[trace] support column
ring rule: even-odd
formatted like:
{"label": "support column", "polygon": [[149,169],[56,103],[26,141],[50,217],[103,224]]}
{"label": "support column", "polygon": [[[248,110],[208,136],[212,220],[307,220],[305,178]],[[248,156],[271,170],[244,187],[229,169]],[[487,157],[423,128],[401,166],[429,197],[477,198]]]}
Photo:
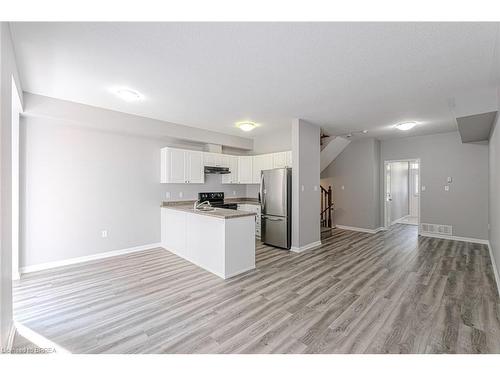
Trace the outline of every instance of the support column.
{"label": "support column", "polygon": [[292,125],[292,246],[291,250],[297,252],[304,251],[320,245],[320,138],[320,127],[306,121],[299,119],[294,119]]}

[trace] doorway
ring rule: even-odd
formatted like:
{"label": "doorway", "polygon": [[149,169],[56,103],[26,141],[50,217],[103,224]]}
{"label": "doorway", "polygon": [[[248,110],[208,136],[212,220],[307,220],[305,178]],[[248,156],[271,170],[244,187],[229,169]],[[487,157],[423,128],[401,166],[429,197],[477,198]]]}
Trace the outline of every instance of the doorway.
{"label": "doorway", "polygon": [[420,177],[421,165],[419,159],[407,159],[403,160],[384,161],[384,226],[388,228],[395,224],[401,224],[419,226],[420,222]]}

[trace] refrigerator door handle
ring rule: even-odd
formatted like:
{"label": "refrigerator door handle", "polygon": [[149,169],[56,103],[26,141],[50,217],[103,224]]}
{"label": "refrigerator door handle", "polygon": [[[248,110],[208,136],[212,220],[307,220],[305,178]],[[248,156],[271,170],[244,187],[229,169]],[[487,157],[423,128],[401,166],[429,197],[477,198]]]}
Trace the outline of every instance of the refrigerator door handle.
{"label": "refrigerator door handle", "polygon": [[268,216],[262,215],[261,218],[264,219],[271,221],[282,221],[285,219],[281,218],[273,218]]}
{"label": "refrigerator door handle", "polygon": [[261,210],[264,211],[265,207],[265,197],[264,180],[264,176],[262,172],[261,171],[260,182],[260,190],[261,206]]}

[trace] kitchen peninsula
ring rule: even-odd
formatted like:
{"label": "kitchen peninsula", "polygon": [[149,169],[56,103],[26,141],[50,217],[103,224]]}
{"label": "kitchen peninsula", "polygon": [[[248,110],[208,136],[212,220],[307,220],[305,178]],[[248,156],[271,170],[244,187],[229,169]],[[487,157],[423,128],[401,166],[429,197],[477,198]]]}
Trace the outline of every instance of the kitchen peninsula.
{"label": "kitchen peninsula", "polygon": [[255,268],[255,213],[221,208],[215,208],[210,211],[201,211],[194,208],[192,203],[163,202],[161,209],[161,236],[162,246],[169,251],[222,278],[226,279]]}

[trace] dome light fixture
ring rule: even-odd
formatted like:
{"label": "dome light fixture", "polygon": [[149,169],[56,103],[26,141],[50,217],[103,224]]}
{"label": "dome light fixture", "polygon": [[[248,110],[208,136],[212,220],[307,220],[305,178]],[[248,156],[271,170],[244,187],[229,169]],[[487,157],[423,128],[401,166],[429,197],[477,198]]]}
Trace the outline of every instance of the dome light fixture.
{"label": "dome light fixture", "polygon": [[417,125],[417,123],[413,121],[409,122],[405,122],[397,124],[395,127],[400,130],[405,131],[412,129],[413,127]]}
{"label": "dome light fixture", "polygon": [[123,100],[130,102],[141,100],[145,97],[141,94],[135,90],[127,88],[120,88],[115,90],[114,89],[115,94],[121,98]]}
{"label": "dome light fixture", "polygon": [[256,123],[248,121],[243,121],[245,122],[239,122],[236,124],[236,128],[237,127],[243,131],[247,132],[251,131],[257,127],[258,126]]}

